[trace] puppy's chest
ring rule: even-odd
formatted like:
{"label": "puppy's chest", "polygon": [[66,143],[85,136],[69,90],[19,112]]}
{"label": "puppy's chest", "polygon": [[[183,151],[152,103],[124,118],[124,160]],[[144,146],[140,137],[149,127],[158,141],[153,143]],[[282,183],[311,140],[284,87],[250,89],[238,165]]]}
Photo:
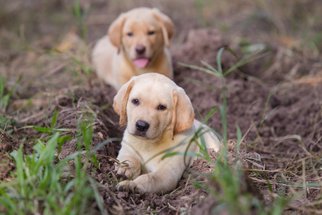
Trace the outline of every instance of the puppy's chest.
{"label": "puppy's chest", "polygon": [[164,152],[172,146],[166,145],[162,145],[143,143],[136,143],[132,145],[132,146],[140,158],[143,169],[147,172],[151,172],[156,170],[160,165],[162,165],[163,160],[162,158],[165,154],[167,152]]}

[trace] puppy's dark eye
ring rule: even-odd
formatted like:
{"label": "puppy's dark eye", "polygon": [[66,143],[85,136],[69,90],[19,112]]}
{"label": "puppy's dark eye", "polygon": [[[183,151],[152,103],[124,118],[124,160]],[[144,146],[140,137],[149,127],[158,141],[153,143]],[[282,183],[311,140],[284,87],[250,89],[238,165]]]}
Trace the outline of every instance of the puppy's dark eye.
{"label": "puppy's dark eye", "polygon": [[157,106],[157,110],[162,111],[166,110],[168,108],[164,105],[160,104]]}
{"label": "puppy's dark eye", "polygon": [[155,34],[155,31],[148,31],[147,35],[148,34],[150,36]]}
{"label": "puppy's dark eye", "polygon": [[128,32],[127,35],[128,37],[132,37],[133,35],[133,33],[132,32]]}
{"label": "puppy's dark eye", "polygon": [[138,99],[135,98],[131,100],[132,104],[133,104],[137,106],[141,103],[140,102],[139,99]]}

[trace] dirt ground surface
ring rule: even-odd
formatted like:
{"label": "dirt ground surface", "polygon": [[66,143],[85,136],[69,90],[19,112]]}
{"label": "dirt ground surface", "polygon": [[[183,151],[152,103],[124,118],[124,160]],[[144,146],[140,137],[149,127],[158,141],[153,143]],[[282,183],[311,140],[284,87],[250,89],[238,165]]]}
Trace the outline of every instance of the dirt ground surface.
{"label": "dirt ground surface", "polygon": [[[317,213],[316,204],[321,198],[321,191],[320,187],[292,188],[288,184],[320,183],[322,175],[322,78],[322,66],[321,55],[312,53],[297,47],[297,42],[285,37],[255,36],[252,32],[253,28],[265,36],[272,26],[258,19],[250,25],[247,32],[238,21],[243,14],[250,10],[246,3],[245,9],[231,18],[232,30],[224,31],[215,26],[201,27],[200,23],[185,22],[170,8],[160,5],[173,18],[179,29],[171,48],[175,74],[174,79],[177,84],[185,89],[193,104],[198,119],[202,120],[212,108],[221,104],[221,92],[226,86],[228,94],[228,136],[231,141],[236,140],[236,124],[245,136],[242,146],[244,154],[238,155],[230,149],[231,156],[241,156],[245,163],[245,169],[248,173],[247,186],[253,187],[245,190],[260,196],[268,206],[278,194],[292,197],[296,191],[302,190],[301,195],[294,197],[285,209],[284,213],[309,214]],[[49,124],[55,110],[59,112],[57,128],[70,128],[70,133],[76,136],[77,124],[80,118],[87,113],[95,114],[93,147],[98,146],[110,138],[114,139],[98,149],[99,168],[89,172],[100,184],[100,190],[107,210],[112,214],[209,214],[216,203],[216,197],[208,195],[205,188],[197,188],[196,181],[210,183],[207,174],[213,168],[204,160],[196,160],[192,166],[184,175],[177,188],[169,194],[138,194],[116,191],[115,186],[119,180],[113,171],[116,156],[120,147],[119,143],[122,136],[122,129],[118,125],[118,118],[111,107],[115,90],[99,81],[91,70],[89,58],[90,50],[95,41],[105,33],[108,25],[120,11],[130,7],[102,1],[84,2],[84,10],[91,5],[91,12],[86,16],[87,40],[81,38],[81,34],[72,18],[61,9],[68,7],[64,1],[55,1],[49,5],[25,5],[19,1],[15,1],[0,13],[0,21],[6,25],[0,30],[1,56],[0,74],[7,79],[7,90],[14,89],[8,107],[1,110],[0,151],[0,180],[9,180],[14,165],[9,153],[23,143],[26,153],[31,152],[34,140],[44,135],[32,129],[31,125],[45,126]],[[219,48],[229,47],[236,51],[236,55],[225,52],[223,56],[223,67],[228,68],[238,61],[244,53],[240,38],[246,38],[249,44],[248,48],[261,47],[263,56],[243,66],[224,80],[198,70],[185,67],[182,63],[198,65],[203,61],[215,66]],[[76,138],[64,145],[58,157],[62,158],[76,151]],[[18,20],[28,20],[32,23],[12,30],[17,23],[7,17],[23,9]],[[219,113],[215,113],[208,122],[209,126],[221,133],[222,126]],[[41,21],[49,7],[56,7],[56,21],[51,21],[52,16]],[[48,8],[33,17],[29,15],[40,7]],[[226,23],[227,15],[219,14]],[[35,28],[25,30],[29,25]],[[182,13],[190,14],[183,9]]]}

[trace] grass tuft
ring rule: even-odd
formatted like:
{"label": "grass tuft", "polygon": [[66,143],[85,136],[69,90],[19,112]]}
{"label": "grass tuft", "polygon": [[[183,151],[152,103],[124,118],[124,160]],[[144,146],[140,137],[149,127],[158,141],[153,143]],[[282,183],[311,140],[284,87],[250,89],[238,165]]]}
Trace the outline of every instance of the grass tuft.
{"label": "grass tuft", "polygon": [[[107,214],[102,204],[103,200],[98,191],[96,182],[87,173],[87,164],[93,160],[93,156],[90,152],[90,145],[92,141],[93,124],[91,120],[81,120],[78,133],[81,144],[84,144],[86,152],[80,150],[60,161],[57,156],[62,146],[65,142],[69,141],[71,137],[67,135],[62,135],[56,127],[57,125],[58,112],[54,112],[51,122],[49,127],[35,127],[36,130],[47,135],[42,139],[38,139],[31,154],[24,155],[22,144],[19,149],[11,153],[15,163],[16,168],[13,174],[13,178],[8,182],[0,182],[0,212],[7,214],[92,214],[96,209],[92,205],[94,201],[102,214]],[[84,157],[83,154],[90,155]]]}
{"label": "grass tuft", "polygon": [[[220,79],[222,83],[221,96],[221,105],[218,107],[214,107],[214,109],[219,111],[221,122],[222,132],[221,132],[223,147],[217,156],[217,159],[214,161],[210,158],[208,153],[202,143],[197,144],[200,150],[200,156],[211,164],[214,162],[213,169],[209,176],[210,184],[196,183],[199,188],[203,188],[209,192],[216,199],[216,203],[212,209],[212,213],[245,214],[281,214],[288,202],[288,199],[282,196],[278,196],[270,206],[266,207],[262,200],[257,195],[251,191],[247,174],[243,166],[243,160],[238,155],[240,151],[241,144],[244,138],[241,131],[240,127],[236,124],[236,134],[237,140],[235,145],[237,156],[232,160],[228,153],[228,142],[229,138],[228,133],[228,123],[227,119],[228,115],[228,91],[226,83],[226,78],[241,67],[263,56],[262,51],[265,49],[256,47],[251,51],[248,50],[246,55],[238,60],[235,64],[227,68],[222,67],[222,58],[223,54],[226,49],[222,48],[218,51],[216,61],[217,65],[214,67],[205,62],[202,62],[202,67],[193,65],[181,64],[182,65],[189,68],[198,70],[214,76]],[[232,54],[235,55],[234,51],[228,48],[227,51]],[[210,118],[208,113],[206,119]],[[212,114],[215,111],[211,110]]]}

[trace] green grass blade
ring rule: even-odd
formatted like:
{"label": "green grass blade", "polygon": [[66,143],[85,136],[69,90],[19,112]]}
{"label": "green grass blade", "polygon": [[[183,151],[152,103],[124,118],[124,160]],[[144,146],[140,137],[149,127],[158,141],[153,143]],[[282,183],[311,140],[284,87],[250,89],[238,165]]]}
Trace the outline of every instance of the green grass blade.
{"label": "green grass blade", "polygon": [[217,69],[218,73],[222,74],[220,75],[223,76],[224,72],[223,74],[222,63],[222,56],[224,49],[225,48],[220,48],[220,50],[218,52],[216,60],[217,62]]}
{"label": "green grass blade", "polygon": [[240,128],[237,124],[236,126],[236,130],[237,138],[237,143],[236,148],[237,146],[237,153],[241,152],[240,151],[240,147],[242,140],[242,133]]}
{"label": "green grass blade", "polygon": [[102,197],[97,188],[97,182],[91,178],[89,178],[90,184],[94,192],[95,197],[97,205],[102,215],[106,215],[108,214],[104,206],[104,202]]}
{"label": "green grass blade", "polygon": [[0,98],[1,100],[4,95],[5,85],[5,80],[1,75],[0,77]]}
{"label": "green grass blade", "polygon": [[33,129],[41,133],[45,133],[50,134],[54,131],[52,130],[54,129],[45,127],[37,126],[33,126]]}
{"label": "green grass blade", "polygon": [[56,110],[55,110],[52,117],[50,126],[51,128],[55,128],[57,124],[57,120],[59,112]]}
{"label": "green grass blade", "polygon": [[206,68],[198,66],[186,64],[184,63],[179,63],[179,65],[192,69],[193,69],[205,72],[209,74],[214,75],[218,77],[222,77],[221,76],[217,74],[220,74],[216,72],[215,74],[213,71],[212,71]]}
{"label": "green grass blade", "polygon": [[24,167],[23,154],[23,145],[20,145],[18,151],[13,151],[11,154],[11,155],[15,160],[16,166],[17,178],[19,185],[21,195],[24,196],[26,195],[25,186],[24,187],[25,183]]}

